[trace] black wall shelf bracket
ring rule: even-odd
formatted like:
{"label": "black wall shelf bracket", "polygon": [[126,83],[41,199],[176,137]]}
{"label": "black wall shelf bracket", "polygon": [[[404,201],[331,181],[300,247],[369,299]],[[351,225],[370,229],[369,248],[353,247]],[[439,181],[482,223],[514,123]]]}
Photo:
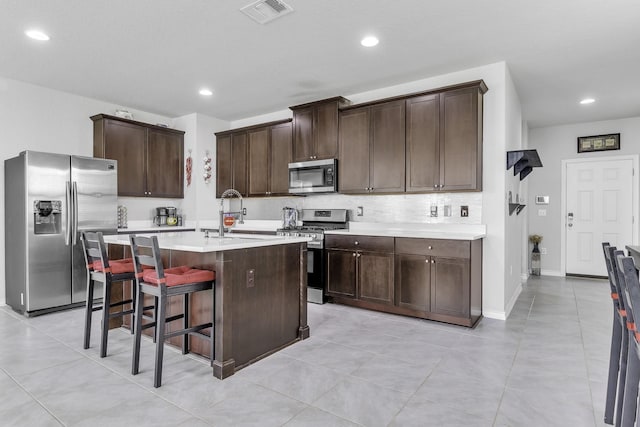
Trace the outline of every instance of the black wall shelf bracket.
{"label": "black wall shelf bracket", "polygon": [[522,181],[533,169],[533,167],[543,167],[542,163],[536,150],[523,150],[507,151],[506,168],[508,171],[512,166],[514,169],[514,176],[520,174],[520,180]]}

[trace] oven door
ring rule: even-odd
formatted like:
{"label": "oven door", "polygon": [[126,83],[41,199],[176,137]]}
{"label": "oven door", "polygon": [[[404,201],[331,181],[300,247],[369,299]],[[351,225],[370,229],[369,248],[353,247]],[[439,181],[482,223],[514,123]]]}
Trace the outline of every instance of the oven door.
{"label": "oven door", "polygon": [[307,270],[308,302],[320,304],[324,304],[324,250],[321,248],[307,248]]}

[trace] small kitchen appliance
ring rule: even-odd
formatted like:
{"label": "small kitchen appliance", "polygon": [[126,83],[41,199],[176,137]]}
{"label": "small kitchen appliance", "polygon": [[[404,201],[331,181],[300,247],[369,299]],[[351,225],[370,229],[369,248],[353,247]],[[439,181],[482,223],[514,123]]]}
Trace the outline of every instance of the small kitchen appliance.
{"label": "small kitchen appliance", "polygon": [[307,245],[307,267],[308,301],[313,303],[324,304],[325,281],[324,232],[328,230],[344,229],[348,228],[346,209],[328,209],[324,210],[316,209],[302,209],[301,214],[302,226],[278,229],[276,233],[280,236],[307,237],[313,238]]}
{"label": "small kitchen appliance", "polygon": [[289,229],[293,228],[297,226],[298,217],[298,213],[297,209],[289,207],[284,207],[282,210],[282,229]]}
{"label": "small kitchen appliance", "polygon": [[294,194],[317,193],[329,193],[337,191],[337,159],[325,159],[323,160],[318,160],[290,163],[288,164],[289,176],[289,193]]}
{"label": "small kitchen appliance", "polygon": [[167,224],[168,215],[167,208],[165,207],[157,207],[156,210],[156,214],[154,218],[154,224],[158,226],[166,226]]}

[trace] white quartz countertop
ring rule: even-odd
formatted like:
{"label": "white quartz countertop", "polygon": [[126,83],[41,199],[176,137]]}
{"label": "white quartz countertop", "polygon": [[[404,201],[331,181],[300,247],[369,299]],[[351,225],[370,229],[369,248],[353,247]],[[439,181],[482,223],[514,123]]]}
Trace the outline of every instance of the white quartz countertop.
{"label": "white quartz countertop", "polygon": [[137,221],[128,221],[127,228],[118,228],[118,233],[125,234],[131,234],[145,232],[172,232],[188,230],[195,230],[196,226],[195,221],[187,221],[185,225],[179,226],[159,226],[154,224],[153,221],[144,221],[141,220]]}
{"label": "white quartz countertop", "polygon": [[[240,233],[243,231],[250,231],[273,232],[282,227],[282,220],[245,220],[243,224],[237,223],[231,228],[234,233]],[[213,221],[200,221],[198,225],[200,230],[210,229],[211,230],[217,230],[219,227],[219,220]]]}
{"label": "white quartz countertop", "polygon": [[325,234],[334,235],[361,235],[370,236],[393,237],[426,238],[462,240],[476,240],[486,237],[486,225],[482,224],[444,224],[402,223],[400,224],[380,223],[350,222],[348,230],[336,230],[326,231]]}
{"label": "white quartz countertop", "polygon": [[[149,236],[156,235],[158,239],[158,244],[161,249],[195,252],[213,252],[279,245],[284,244],[310,242],[311,238],[299,237],[276,236],[266,235],[244,235],[239,233],[235,233],[226,235],[222,239],[218,237],[216,233],[210,233],[210,237],[206,238],[203,232],[176,232],[174,233],[148,234]],[[104,236],[104,241],[109,244],[130,245],[129,235],[122,234],[114,235]]]}

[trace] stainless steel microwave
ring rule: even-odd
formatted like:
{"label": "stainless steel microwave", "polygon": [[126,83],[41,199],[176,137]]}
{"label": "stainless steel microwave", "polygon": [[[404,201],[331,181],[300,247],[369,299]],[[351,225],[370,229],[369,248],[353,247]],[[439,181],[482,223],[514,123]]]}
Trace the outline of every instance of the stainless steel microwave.
{"label": "stainless steel microwave", "polygon": [[316,193],[328,193],[337,191],[337,159],[327,159],[325,160],[317,160],[301,162],[289,163],[288,167],[289,171],[289,193],[293,194]]}

